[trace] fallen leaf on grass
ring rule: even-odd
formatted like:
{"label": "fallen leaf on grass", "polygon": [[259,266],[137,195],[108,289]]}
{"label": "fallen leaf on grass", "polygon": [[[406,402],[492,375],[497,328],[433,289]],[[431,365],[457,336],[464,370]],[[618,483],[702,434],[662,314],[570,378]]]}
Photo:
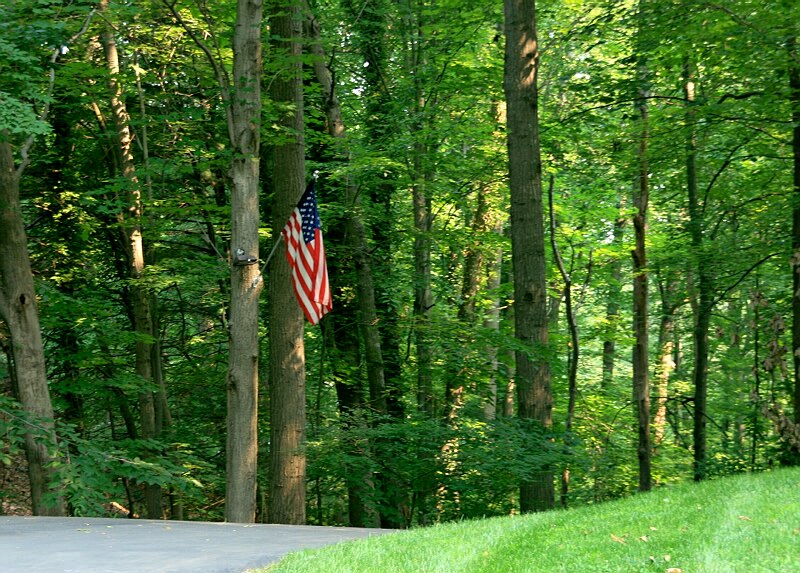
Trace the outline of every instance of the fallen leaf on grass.
{"label": "fallen leaf on grass", "polygon": [[738,516],[740,520],[748,521],[752,521],[752,519],[746,516],[742,515]]}
{"label": "fallen leaf on grass", "polygon": [[616,542],[623,544],[627,543],[626,542],[625,539],[617,536],[613,534],[611,534],[611,539]]}
{"label": "fallen leaf on grass", "polygon": [[666,571],[666,573],[683,573],[682,569],[678,568],[668,568]]}
{"label": "fallen leaf on grass", "polygon": [[637,538],[641,541],[645,542],[649,542],[649,538],[646,536],[642,536],[639,538]]}

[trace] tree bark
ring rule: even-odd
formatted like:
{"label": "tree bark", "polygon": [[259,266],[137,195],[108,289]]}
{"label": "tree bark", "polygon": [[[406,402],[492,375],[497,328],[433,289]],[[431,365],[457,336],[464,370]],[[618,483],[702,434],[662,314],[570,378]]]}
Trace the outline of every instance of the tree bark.
{"label": "tree bark", "polygon": [[[116,135],[115,153],[122,176],[128,183],[127,213],[121,212],[117,216],[120,224],[121,242],[128,265],[129,291],[134,330],[137,334],[135,346],[136,373],[146,384],[153,381],[153,344],[154,334],[150,294],[146,286],[142,284],[142,276],[145,266],[145,258],[141,224],[142,210],[142,189],[137,175],[132,149],[133,136],[130,127],[130,118],[119,79],[120,73],[119,56],[113,28],[106,17],[101,37],[108,72],[109,98]],[[139,405],[143,439],[156,438],[155,398],[152,391],[146,390],[139,393]],[[148,518],[156,519],[163,517],[160,486],[153,484],[145,484],[145,501]],[[108,0],[101,0],[99,8],[101,12],[108,12]]]}
{"label": "tree bark", "polygon": [[[580,351],[578,330],[572,298],[572,285],[571,278],[563,262],[556,240],[556,228],[554,202],[554,180],[551,174],[548,191],[551,248],[553,253],[553,257],[564,282],[563,286],[565,310],[568,326],[570,345],[570,350],[568,362],[568,401],[567,414],[564,427],[567,445],[571,439],[571,435],[577,397],[577,376]],[[569,482],[570,476],[569,466],[567,465],[562,472],[561,481],[561,506],[566,508],[568,503]]]}
{"label": "tree bark", "polygon": [[[369,202],[380,206],[379,214],[370,227],[373,240],[370,246],[372,255],[370,262],[373,273],[377,315],[379,319],[378,328],[381,338],[381,346],[388,412],[395,420],[404,418],[402,370],[398,309],[399,304],[390,293],[392,287],[387,284],[391,277],[393,257],[395,253],[392,205],[394,186],[391,175],[376,169],[370,181],[362,181],[361,189],[368,197]],[[363,68],[365,117],[364,124],[366,143],[373,152],[383,153],[395,136],[392,126],[394,121],[389,112],[391,100],[386,79],[383,74],[387,63],[386,41],[388,4],[386,0],[372,0],[365,4],[358,0],[345,0],[343,4],[353,21],[352,43],[359,51],[364,62]]]}
{"label": "tree bark", "polygon": [[706,478],[707,436],[706,428],[707,407],[709,344],[708,332],[713,304],[712,281],[710,273],[711,262],[705,254],[704,226],[703,207],[699,200],[696,163],[697,153],[697,145],[695,131],[696,114],[694,109],[695,91],[693,66],[687,58],[684,64],[684,95],[687,103],[686,116],[687,139],[686,144],[686,169],[689,221],[689,234],[696,259],[695,270],[697,293],[693,296],[694,324],[693,328],[694,360],[693,382],[694,386],[693,466],[695,482]]}
{"label": "tree bark", "polygon": [[[500,396],[498,385],[500,369],[499,350],[497,346],[492,345],[486,348],[487,359],[490,369],[490,377],[486,394],[483,398],[484,419],[489,422],[504,414],[503,403],[499,400]],[[489,291],[495,293],[490,307],[483,321],[483,328],[499,333],[500,327],[501,301],[498,293],[501,283],[503,252],[498,248],[488,267],[486,287]],[[495,228],[496,233],[502,233],[499,223]]]}
{"label": "tree bark", "polygon": [[428,190],[428,183],[432,175],[425,160],[430,152],[427,132],[429,111],[433,104],[425,90],[422,79],[424,67],[427,63],[423,47],[425,34],[421,6],[411,1],[409,8],[408,36],[408,73],[413,75],[414,103],[411,129],[414,141],[411,151],[412,204],[414,227],[414,304],[413,308],[417,369],[417,403],[419,410],[429,417],[435,417],[437,407],[433,385],[433,353],[431,335],[430,315],[433,305],[431,254],[431,237],[433,217],[431,211],[431,200]]}
{"label": "tree bark", "polygon": [[227,385],[226,494],[225,520],[229,522],[251,523],[255,521],[258,438],[257,424],[259,344],[258,335],[258,306],[263,284],[257,264],[236,264],[237,255],[259,260],[259,177],[261,92],[260,88],[262,61],[261,40],[262,0],[239,0],[233,39],[233,72],[234,80],[230,114],[233,154],[230,167],[231,191],[231,254],[233,262],[231,269],[230,339]]}
{"label": "tree bark", "polygon": [[790,99],[792,122],[793,177],[792,244],[793,255],[792,259],[793,281],[792,312],[792,351],[794,369],[792,394],[793,416],[795,424],[800,424],[800,50],[798,44],[797,37],[793,36],[788,40],[789,52],[789,67]]}
{"label": "tree bark", "polygon": [[[388,411],[384,364],[376,302],[371,258],[367,245],[366,232],[361,215],[360,195],[352,179],[345,180],[345,233],[351,252],[356,274],[357,309],[359,330],[363,342],[369,392],[369,410],[384,417]],[[311,18],[310,25],[315,75],[322,89],[328,123],[328,132],[335,140],[344,143],[345,127],[331,72],[326,63],[327,59],[321,45],[319,26],[316,18]],[[392,493],[395,489],[382,474],[369,475],[365,475],[364,483],[350,485],[349,492],[351,524],[366,523],[367,513],[364,507],[364,490],[374,485],[382,491],[381,500],[390,506],[396,506],[398,502]],[[389,507],[389,511],[380,511],[381,522],[388,528],[400,528],[403,524],[393,516],[400,515],[397,507]],[[346,398],[352,393],[337,384],[339,399]],[[343,150],[349,157],[349,150]]]}
{"label": "tree bark", "polygon": [[54,427],[54,414],[49,392],[34,281],[27,248],[27,238],[23,221],[19,196],[19,173],[16,168],[10,143],[5,139],[0,141],[0,317],[5,322],[9,332],[12,377],[16,384],[18,398],[24,410],[32,417],[31,422],[39,426],[39,433],[27,432],[24,437],[34,515],[53,516],[65,516],[64,501],[58,493],[51,499],[46,499],[51,483],[57,475],[51,464],[58,443]]}
{"label": "tree bark", "polygon": [[[648,309],[649,305],[647,260],[646,255],[647,214],[649,199],[649,187],[647,153],[649,136],[647,95],[649,91],[646,66],[640,53],[637,68],[639,87],[639,98],[636,103],[640,131],[639,135],[637,175],[633,191],[635,246],[632,252],[633,264],[633,331],[635,340],[633,350],[633,392],[634,410],[637,424],[638,490],[647,492],[652,488],[651,468],[649,355],[649,324]],[[642,7],[640,2],[639,12],[640,26],[643,26]]]}
{"label": "tree bark", "polygon": [[[544,209],[542,200],[537,78],[539,61],[535,0],[505,0],[505,59],[504,86],[507,104],[508,129],[509,181],[511,197],[510,207],[514,293],[515,336],[526,350],[516,350],[516,378],[519,418],[534,421],[546,430],[552,426],[552,396],[549,364],[545,355],[549,343],[548,328],[545,252]],[[520,488],[520,507],[523,512],[546,510],[554,506],[553,470],[546,466],[522,482]]]}
{"label": "tree bark", "polygon": [[[305,492],[306,458],[303,449],[305,441],[305,385],[304,318],[293,291],[290,268],[285,256],[274,256],[270,266],[270,385],[270,504],[268,520],[273,523],[305,524]],[[301,46],[302,21],[298,4],[291,2],[277,2],[270,28],[278,58],[282,58],[282,68],[271,81],[271,97],[278,105],[291,105],[291,110],[279,120],[288,134],[286,143],[273,146],[274,166],[272,177],[274,200],[272,215],[274,230],[280,232],[304,191],[305,180]]]}
{"label": "tree bark", "polygon": [[[376,307],[370,256],[367,246],[366,232],[361,215],[360,195],[354,182],[349,177],[345,183],[345,206],[346,236],[351,250],[356,273],[356,287],[358,302],[359,328],[364,342],[364,350],[370,394],[370,408],[380,414],[386,414],[387,410],[383,359]],[[326,105],[329,135],[340,142],[344,141],[345,127],[331,72],[326,63],[327,59],[320,43],[319,25],[316,19],[311,19],[310,24],[315,75],[321,87]]]}
{"label": "tree bark", "polygon": [[[603,343],[601,388],[605,391],[609,390],[613,382],[616,353],[617,328],[620,308],[619,295],[622,283],[622,260],[616,257],[610,264],[610,273],[606,307],[607,334],[606,339]],[[616,249],[620,251],[624,240],[625,215],[620,214],[614,222],[612,243]],[[621,203],[618,210],[622,211]]]}
{"label": "tree bark", "polygon": [[483,267],[484,257],[480,242],[481,237],[489,228],[489,217],[488,188],[482,185],[477,194],[475,210],[469,226],[473,238],[465,249],[460,297],[457,312],[460,333],[456,339],[448,361],[448,369],[445,374],[444,419],[447,423],[453,424],[457,420],[459,411],[465,403],[465,390],[469,382],[464,370],[465,351],[474,338],[471,332],[476,322],[476,299],[481,287],[483,278],[481,272]]}
{"label": "tree bark", "polygon": [[664,439],[667,421],[667,403],[669,395],[669,383],[676,366],[675,359],[675,319],[676,305],[672,301],[673,293],[678,286],[676,281],[666,278],[660,289],[661,293],[661,315],[659,323],[658,343],[659,353],[659,362],[656,386],[656,408],[653,418],[653,428],[654,432],[653,441],[654,454]]}
{"label": "tree bark", "polygon": [[431,246],[432,216],[430,212],[430,200],[426,192],[426,176],[423,170],[422,158],[425,153],[424,145],[418,141],[414,147],[414,182],[412,186],[412,195],[415,235],[414,246],[414,273],[415,279],[414,320],[417,366],[417,402],[421,411],[430,417],[435,416],[436,404],[433,387],[433,375],[432,368],[433,356],[430,333],[430,314],[433,307],[433,297],[431,285]]}

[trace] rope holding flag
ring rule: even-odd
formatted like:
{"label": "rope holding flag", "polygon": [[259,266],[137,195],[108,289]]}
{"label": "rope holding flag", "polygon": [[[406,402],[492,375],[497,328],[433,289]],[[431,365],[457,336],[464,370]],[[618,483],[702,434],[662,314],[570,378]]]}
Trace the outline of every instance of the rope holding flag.
{"label": "rope holding flag", "polygon": [[286,255],[292,271],[292,282],[297,299],[308,321],[315,326],[324,315],[332,309],[332,304],[323,239],[313,179],[312,179],[281,233],[286,245]]}

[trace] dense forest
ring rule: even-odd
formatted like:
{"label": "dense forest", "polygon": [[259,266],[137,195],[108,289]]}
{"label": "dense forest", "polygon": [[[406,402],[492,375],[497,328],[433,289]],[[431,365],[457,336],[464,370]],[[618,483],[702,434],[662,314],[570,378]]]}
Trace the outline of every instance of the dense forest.
{"label": "dense forest", "polygon": [[[124,516],[402,528],[445,521],[596,503],[664,485],[800,463],[800,4],[787,0],[268,0],[3,0],[0,14],[0,511],[43,515]],[[281,232],[308,184],[316,191],[333,306],[316,325],[299,306]]]}

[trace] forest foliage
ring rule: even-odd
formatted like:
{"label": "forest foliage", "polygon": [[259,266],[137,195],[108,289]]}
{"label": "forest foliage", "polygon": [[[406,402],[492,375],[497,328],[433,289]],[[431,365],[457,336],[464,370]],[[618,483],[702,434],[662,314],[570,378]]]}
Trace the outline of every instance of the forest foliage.
{"label": "forest foliage", "polygon": [[[797,42],[800,5],[784,0],[667,1],[541,0],[537,6],[540,57],[538,106],[547,225],[548,346],[528,348],[515,339],[503,68],[503,4],[470,0],[317,0],[303,5],[303,130],[307,179],[315,175],[335,308],[319,325],[305,327],[307,523],[408,526],[519,512],[519,483],[545,467],[556,477],[558,505],[582,505],[625,496],[637,489],[636,413],[632,399],[634,190],[642,125],[636,105],[647,102],[648,257],[649,309],[650,434],[653,485],[759,470],[800,460],[800,407],[792,338],[794,279],[797,267],[800,136],[800,77]],[[107,515],[120,506],[144,516],[147,486],[161,488],[161,516],[189,519],[222,520],[226,478],[226,378],[229,361],[232,149],[228,120],[233,54],[235,2],[191,0],[7,0],[0,5],[0,138],[21,168],[20,193],[59,445],[54,452],[54,487],[73,515]],[[42,421],[19,406],[10,333],[0,319],[0,500],[3,508],[24,505],[7,482],[22,458],[25,434],[47,436]],[[267,95],[290,56],[277,49],[265,19],[262,76],[260,210],[267,215],[275,202],[273,150],[295,136],[282,120],[296,109]],[[516,416],[515,352],[525,352],[550,366],[554,401],[552,429]],[[258,519],[266,519],[269,505],[269,291],[264,288],[259,325],[260,355]],[[117,42],[121,99],[128,111],[135,181],[121,164],[102,35],[110,30]],[[120,228],[131,214],[131,191],[140,194],[145,267],[134,277]],[[346,135],[334,138],[328,128],[331,97],[320,85],[313,66],[323,58],[333,80]],[[697,462],[697,368],[707,371],[706,450]],[[378,325],[385,388],[372,386],[369,327]],[[365,259],[372,273],[376,322],[369,325],[359,304]],[[261,267],[278,239],[281,224],[264,215],[259,228]],[[149,298],[153,330],[137,330],[136,292]],[[136,346],[152,348],[152,377],[137,369]],[[707,362],[698,361],[699,325],[706,324]],[[141,426],[147,403],[155,409],[155,433]],[[291,3],[269,2],[269,15]]]}

